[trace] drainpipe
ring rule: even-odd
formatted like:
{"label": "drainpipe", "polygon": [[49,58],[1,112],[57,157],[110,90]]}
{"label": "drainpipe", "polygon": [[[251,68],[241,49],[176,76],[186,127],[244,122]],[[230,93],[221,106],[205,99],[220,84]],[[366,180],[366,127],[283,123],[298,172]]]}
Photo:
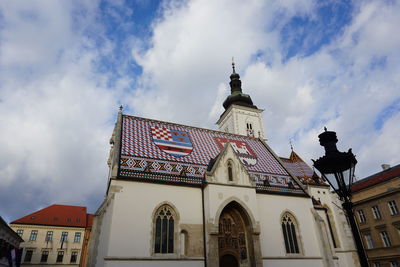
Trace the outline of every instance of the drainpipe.
{"label": "drainpipe", "polygon": [[204,263],[204,267],[207,267],[207,259],[206,242],[206,236],[205,213],[204,196],[204,190],[205,182],[203,181],[201,189],[202,193],[202,210],[203,228],[203,247]]}

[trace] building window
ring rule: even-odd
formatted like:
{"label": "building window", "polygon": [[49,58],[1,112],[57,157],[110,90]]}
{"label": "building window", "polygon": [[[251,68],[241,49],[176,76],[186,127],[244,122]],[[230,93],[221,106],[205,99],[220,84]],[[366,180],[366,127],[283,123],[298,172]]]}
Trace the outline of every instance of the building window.
{"label": "building window", "polygon": [[67,242],[68,232],[62,232],[61,238],[61,242]]}
{"label": "building window", "polygon": [[364,235],[368,250],[369,249],[375,248],[374,247],[374,246],[371,234],[367,233],[369,234],[366,234]]}
{"label": "building window", "polygon": [[79,243],[81,238],[81,233],[79,232],[75,232],[74,241],[75,243]]}
{"label": "building window", "polygon": [[24,230],[22,229],[18,229],[16,233],[17,233],[21,238],[23,235]]}
{"label": "building window", "polygon": [[246,123],[246,127],[247,135],[248,136],[254,137],[254,130],[252,128],[252,124],[250,123]]}
{"label": "building window", "polygon": [[76,251],[72,251],[71,256],[70,262],[72,263],[76,263],[77,262],[77,258],[78,252]]}
{"label": "building window", "polygon": [[364,213],[363,210],[358,210],[358,215],[359,221],[360,223],[364,223],[366,222],[366,218]]}
{"label": "building window", "polygon": [[391,215],[395,215],[399,213],[396,203],[393,199],[392,201],[389,201],[388,204],[391,214]]}
{"label": "building window", "polygon": [[299,249],[297,237],[297,227],[295,219],[290,214],[286,213],[282,218],[282,222],[281,222],[284,239],[285,243],[286,253],[299,253]]}
{"label": "building window", "polygon": [[38,230],[32,230],[29,238],[29,241],[36,241],[38,232]]}
{"label": "building window", "polygon": [[33,253],[33,250],[27,250],[25,254],[24,261],[25,262],[31,262]]}
{"label": "building window", "polygon": [[155,224],[154,253],[174,253],[174,213],[171,207],[167,205],[163,205],[157,210],[155,217]]}
{"label": "building window", "polygon": [[47,231],[45,241],[48,242],[53,240],[53,231]]}
{"label": "building window", "polygon": [[233,181],[233,177],[232,164],[231,162],[228,162],[228,179],[229,181]]}
{"label": "building window", "polygon": [[386,231],[384,231],[380,233],[383,243],[385,247],[390,247],[391,245],[390,239],[389,236]]}
{"label": "building window", "polygon": [[40,262],[43,263],[47,262],[49,253],[49,251],[42,251],[41,259]]}
{"label": "building window", "polygon": [[398,267],[398,265],[397,261],[390,261],[390,267]]}
{"label": "building window", "polygon": [[372,209],[373,215],[375,219],[381,219],[381,216],[378,206],[373,206]]}
{"label": "building window", "polygon": [[58,251],[56,262],[59,263],[63,262],[64,252],[65,251]]}

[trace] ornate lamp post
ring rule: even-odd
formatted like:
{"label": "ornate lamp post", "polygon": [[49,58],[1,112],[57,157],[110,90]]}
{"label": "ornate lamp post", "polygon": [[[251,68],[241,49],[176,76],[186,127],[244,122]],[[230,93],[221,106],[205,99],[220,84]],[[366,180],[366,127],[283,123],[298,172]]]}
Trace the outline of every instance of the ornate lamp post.
{"label": "ornate lamp post", "polygon": [[351,189],[354,177],[354,172],[357,161],[350,148],[348,152],[339,152],[335,144],[339,141],[336,136],[336,132],[328,131],[325,127],[325,131],[318,136],[321,147],[324,146],[325,150],[325,155],[317,160],[313,160],[315,168],[320,172],[323,177],[331,186],[343,202],[342,206],[346,212],[348,220],[350,224],[360,261],[361,266],[369,266],[368,262],[354,216],[353,208],[353,204],[351,201],[352,194]]}

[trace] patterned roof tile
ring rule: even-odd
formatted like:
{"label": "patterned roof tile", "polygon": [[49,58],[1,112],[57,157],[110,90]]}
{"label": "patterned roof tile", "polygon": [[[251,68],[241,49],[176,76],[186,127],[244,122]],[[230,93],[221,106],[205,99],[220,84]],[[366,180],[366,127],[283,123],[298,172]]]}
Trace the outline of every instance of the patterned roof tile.
{"label": "patterned roof tile", "polygon": [[284,158],[282,157],[280,158],[285,165],[289,170],[292,173],[304,184],[326,184],[321,178],[317,176],[311,167],[303,161],[301,157],[296,153],[292,151],[289,158]]}
{"label": "patterned roof tile", "polygon": [[[163,160],[207,166],[211,158],[215,158],[222,149],[224,142],[234,142],[240,157],[244,163],[248,171],[284,175],[289,175],[281,165],[258,139],[244,136],[234,135],[222,132],[186,126],[164,122],[150,120],[131,116],[124,115],[123,120],[122,149],[122,155],[139,158],[147,158]],[[186,156],[178,157],[166,152],[155,143],[152,137],[151,127],[155,127],[184,132],[188,134],[191,143],[192,149]]]}
{"label": "patterned roof tile", "polygon": [[216,158],[223,148],[225,143],[230,142],[242,163],[249,173],[259,186],[264,185],[287,188],[289,190],[302,190],[292,179],[290,175],[282,165],[259,139],[250,137],[206,129],[147,119],[133,116],[123,115],[120,178],[133,178],[169,182],[186,182],[190,184],[202,184],[210,160]]}

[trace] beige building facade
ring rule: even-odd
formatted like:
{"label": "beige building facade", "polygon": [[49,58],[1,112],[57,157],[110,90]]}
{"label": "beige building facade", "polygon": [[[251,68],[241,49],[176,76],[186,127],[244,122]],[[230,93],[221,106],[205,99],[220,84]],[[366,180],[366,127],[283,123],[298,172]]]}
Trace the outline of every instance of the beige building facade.
{"label": "beige building facade", "polygon": [[[80,256],[82,248],[82,244],[81,239],[74,241],[75,235],[83,236],[85,229],[79,228],[32,225],[12,224],[11,226],[16,232],[21,233],[21,237],[26,241],[21,244],[21,248],[25,249],[22,259],[22,265],[47,265],[66,264],[75,266],[79,266]],[[66,232],[66,237],[63,243],[62,240]],[[49,240],[49,235],[51,233],[52,237]]]}
{"label": "beige building facade", "polygon": [[13,221],[9,226],[25,241],[19,246],[24,249],[21,262],[21,266],[56,266],[60,265],[77,266],[85,266],[85,253],[86,249],[85,242],[85,235],[90,234],[86,232],[87,225],[90,225],[92,218],[86,214],[86,208],[82,207],[59,205],[53,205],[44,209],[26,216],[20,219]]}
{"label": "beige building facade", "polygon": [[394,267],[400,266],[400,171],[400,165],[392,167],[383,164],[383,171],[377,173],[355,183],[353,187],[353,201],[355,205],[355,213],[357,217],[357,221],[365,249],[371,266]]}

